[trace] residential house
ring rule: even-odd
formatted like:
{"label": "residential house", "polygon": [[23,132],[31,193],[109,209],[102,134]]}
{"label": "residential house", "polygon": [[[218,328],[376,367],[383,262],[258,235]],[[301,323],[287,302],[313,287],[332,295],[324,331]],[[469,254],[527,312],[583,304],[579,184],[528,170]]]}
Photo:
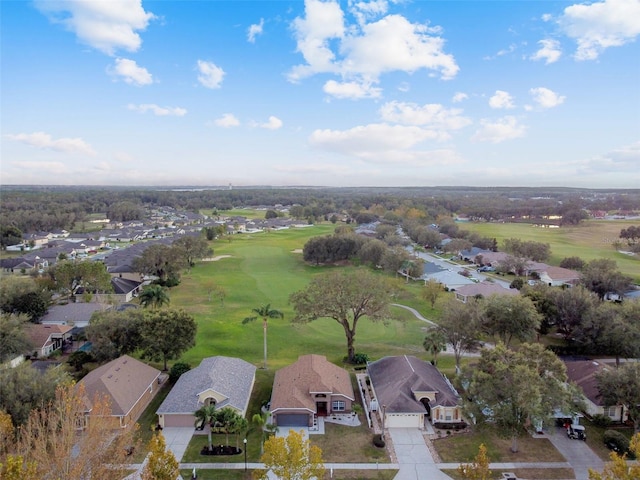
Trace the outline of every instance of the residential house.
{"label": "residential house", "polygon": [[70,303],[62,305],[53,305],[48,308],[47,312],[41,319],[41,324],[56,324],[82,328],[87,326],[93,314],[97,311],[101,311],[108,310],[112,306],[98,303],[88,303],[81,302],[77,303]]}
{"label": "residential house", "polygon": [[603,415],[616,422],[623,422],[627,420],[628,413],[622,405],[615,405],[609,406],[604,403],[601,397],[596,376],[599,372],[616,367],[599,361],[591,360],[563,360],[567,369],[567,374],[569,381],[575,383],[583,393],[585,404],[585,413],[590,416],[597,415]]}
{"label": "residential house", "polygon": [[445,376],[433,365],[414,356],[389,356],[368,364],[367,371],[381,420],[386,428],[414,428],[422,430],[426,428],[426,422],[430,421],[436,428],[462,428],[467,425],[462,416],[461,400],[457,392]]}
{"label": "residential house", "polygon": [[256,367],[242,359],[222,356],[204,358],[198,367],[183,373],[156,412],[158,416],[158,423],[162,428],[169,427],[194,427],[196,419],[194,413],[205,405],[215,405],[217,409],[230,408],[245,417],[254,383]]}
{"label": "residential house", "polygon": [[339,413],[347,413],[351,411],[355,396],[349,373],[345,370],[330,362],[322,355],[309,354],[301,356],[296,362],[277,371],[275,375],[270,407],[273,424],[283,427],[310,427],[314,425],[315,417]]}
{"label": "residential house", "polygon": [[487,282],[482,282],[462,286],[455,290],[455,295],[456,299],[464,303],[468,302],[468,299],[478,297],[487,298],[493,295],[517,295],[520,293],[515,289],[505,288],[498,284]]}
{"label": "residential house", "polygon": [[560,267],[550,266],[543,263],[531,263],[527,269],[528,276],[535,274],[540,280],[542,282],[550,286],[572,286],[577,284],[581,277],[580,273],[576,271]]}
{"label": "residential house", "polygon": [[478,265],[483,266],[496,266],[505,261],[510,255],[504,252],[499,252],[488,251],[477,254],[474,258],[474,262]]}
{"label": "residential house", "polygon": [[124,355],[89,372],[78,384],[84,386],[85,400],[87,407],[85,414],[85,427],[90,420],[94,403],[98,397],[106,397],[111,406],[111,415],[114,420],[114,427],[125,427],[136,421],[158,392],[161,372],[146,364],[127,355]]}
{"label": "residential house", "polygon": [[26,328],[27,336],[33,346],[33,351],[32,356],[38,358],[43,357],[47,357],[56,351],[62,351],[66,345],[71,343],[72,329],[73,327],[69,325],[53,324],[29,324]]}

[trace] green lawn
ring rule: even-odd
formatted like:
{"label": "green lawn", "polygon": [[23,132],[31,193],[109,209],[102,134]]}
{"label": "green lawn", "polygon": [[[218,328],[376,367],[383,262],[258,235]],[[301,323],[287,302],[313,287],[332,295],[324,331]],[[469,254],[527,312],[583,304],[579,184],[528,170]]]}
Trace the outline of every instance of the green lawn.
{"label": "green lawn", "polygon": [[591,220],[583,222],[581,225],[558,228],[538,228],[529,224],[511,223],[466,223],[459,225],[462,229],[475,232],[487,237],[496,238],[500,249],[504,239],[513,238],[518,238],[525,241],[533,241],[551,244],[551,254],[549,264],[558,265],[563,258],[577,256],[587,261],[599,258],[606,258],[615,260],[621,272],[634,278],[636,282],[640,282],[640,256],[631,256],[618,252],[613,248],[612,244],[619,239],[619,234],[621,230],[632,225],[637,225],[638,221],[620,220]]}

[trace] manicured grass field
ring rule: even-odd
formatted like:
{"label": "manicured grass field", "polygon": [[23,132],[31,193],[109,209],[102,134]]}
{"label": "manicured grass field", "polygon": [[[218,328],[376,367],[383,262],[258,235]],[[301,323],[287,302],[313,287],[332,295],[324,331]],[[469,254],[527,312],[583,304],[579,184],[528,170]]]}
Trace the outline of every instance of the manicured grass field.
{"label": "manicured grass field", "polygon": [[617,220],[588,220],[579,225],[559,228],[539,228],[528,224],[510,223],[463,223],[459,225],[462,229],[476,232],[481,235],[497,239],[500,248],[504,239],[517,238],[522,240],[546,243],[550,244],[552,253],[549,263],[557,266],[563,258],[577,256],[587,261],[599,258],[606,258],[615,260],[621,272],[633,278],[640,284],[640,255],[631,256],[617,251],[612,246],[615,241],[619,241],[619,234],[621,230],[633,225],[638,225],[639,221]]}
{"label": "manicured grass field", "polygon": [[[170,290],[171,306],[184,308],[196,318],[198,325],[196,346],[184,354],[181,360],[196,366],[203,357],[215,355],[237,356],[262,367],[262,319],[243,325],[241,320],[254,314],[251,309],[268,303],[285,314],[283,319],[269,319],[268,330],[268,366],[275,369],[294,362],[299,355],[314,353],[325,355],[332,362],[341,363],[346,353],[346,341],[343,328],[335,320],[323,319],[306,324],[292,324],[293,310],[288,301],[290,294],[303,288],[313,277],[335,267],[318,267],[306,265],[299,252],[310,237],[332,233],[334,225],[322,226],[248,235],[240,234],[213,242],[214,254],[220,260],[200,263],[183,275],[181,285]],[[359,323],[356,338],[356,351],[367,353],[373,359],[386,355],[410,353],[426,356],[421,344],[425,325],[403,309],[392,307],[392,320],[387,323],[374,323],[364,319]],[[417,307],[426,316],[437,314],[437,309],[432,312],[418,296],[420,285],[412,285],[409,289],[398,279],[398,286],[402,291],[395,301]],[[223,302],[215,298],[208,300],[210,287],[214,284],[223,288],[226,294]]]}

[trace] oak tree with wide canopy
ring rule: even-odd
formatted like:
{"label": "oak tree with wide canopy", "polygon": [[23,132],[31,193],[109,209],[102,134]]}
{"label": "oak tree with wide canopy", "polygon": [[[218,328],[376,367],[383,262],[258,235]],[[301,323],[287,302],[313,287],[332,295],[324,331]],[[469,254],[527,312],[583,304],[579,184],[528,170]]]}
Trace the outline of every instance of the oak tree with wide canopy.
{"label": "oak tree with wide canopy", "polygon": [[332,318],[343,327],[347,342],[347,360],[353,364],[355,355],[355,339],[358,322],[361,318],[366,317],[372,321],[382,321],[389,318],[388,306],[394,289],[388,279],[363,269],[353,271],[335,271],[315,277],[304,289],[294,293],[290,297],[290,302],[293,306],[295,313],[294,322],[309,322],[323,317]]}

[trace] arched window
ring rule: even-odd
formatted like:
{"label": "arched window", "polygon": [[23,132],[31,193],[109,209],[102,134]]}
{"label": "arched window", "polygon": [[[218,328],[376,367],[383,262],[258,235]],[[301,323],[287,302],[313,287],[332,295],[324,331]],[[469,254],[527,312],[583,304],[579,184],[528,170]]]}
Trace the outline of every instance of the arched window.
{"label": "arched window", "polygon": [[204,405],[207,406],[211,406],[211,405],[215,406],[216,404],[216,399],[212,397],[207,397],[204,402]]}

